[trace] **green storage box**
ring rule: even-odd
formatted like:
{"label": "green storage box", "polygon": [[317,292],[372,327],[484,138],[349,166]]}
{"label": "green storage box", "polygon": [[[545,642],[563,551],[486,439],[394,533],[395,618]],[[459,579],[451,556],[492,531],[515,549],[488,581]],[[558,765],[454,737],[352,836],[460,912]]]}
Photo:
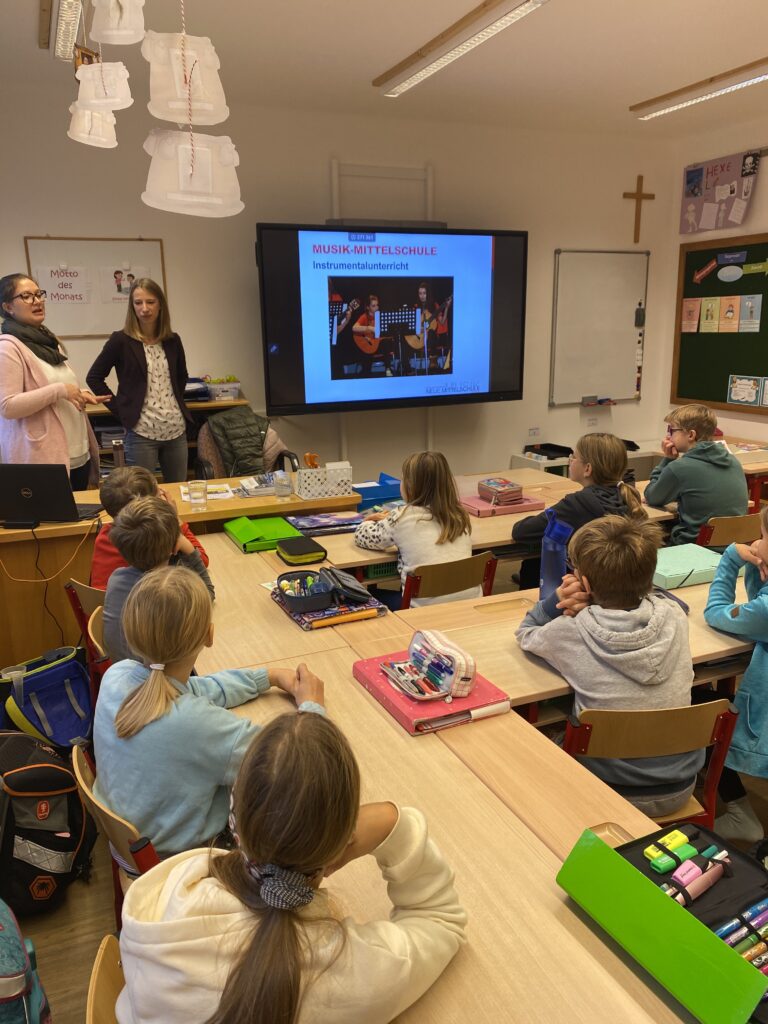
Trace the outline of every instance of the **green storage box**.
{"label": "green storage box", "polygon": [[303,536],[299,530],[292,526],[282,517],[270,517],[256,518],[240,517],[224,523],[224,530],[237,547],[245,553],[275,549],[277,542],[286,538]]}
{"label": "green storage box", "polygon": [[684,544],[663,548],[658,551],[656,568],[653,578],[653,585],[668,589],[711,582],[714,578],[721,556],[720,552],[695,544]]}
{"label": "green storage box", "polygon": [[[703,1024],[746,1024],[768,986],[768,978],[727,945],[687,910],[668,897],[618,852],[607,845],[590,830],[585,830],[557,875],[557,883],[639,963],[647,970]],[[645,837],[642,844],[649,845],[655,837]],[[672,831],[671,825],[657,835]]]}

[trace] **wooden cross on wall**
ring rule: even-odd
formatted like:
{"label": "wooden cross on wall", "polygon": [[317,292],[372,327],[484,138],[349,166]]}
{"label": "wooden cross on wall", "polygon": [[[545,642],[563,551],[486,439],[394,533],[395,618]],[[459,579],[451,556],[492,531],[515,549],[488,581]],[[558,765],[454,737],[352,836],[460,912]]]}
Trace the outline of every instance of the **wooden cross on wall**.
{"label": "wooden cross on wall", "polygon": [[623,198],[635,200],[634,243],[638,243],[640,239],[640,231],[641,205],[643,200],[655,200],[655,194],[647,193],[643,193],[643,175],[637,175],[636,192],[623,192]]}

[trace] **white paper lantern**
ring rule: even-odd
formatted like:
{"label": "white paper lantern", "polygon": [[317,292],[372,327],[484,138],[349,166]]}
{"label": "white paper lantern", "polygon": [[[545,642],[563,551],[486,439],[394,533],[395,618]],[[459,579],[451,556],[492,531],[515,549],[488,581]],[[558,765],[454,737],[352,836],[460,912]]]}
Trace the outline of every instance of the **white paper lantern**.
{"label": "white paper lantern", "polygon": [[111,110],[128,108],[133,102],[128,81],[128,71],[122,62],[107,63],[83,64],[77,69],[76,76],[80,84],[77,103],[80,108],[95,110]]}
{"label": "white paper lantern", "polygon": [[90,35],[97,42],[115,45],[128,45],[140,42],[144,36],[144,19],[143,8],[145,0],[92,0],[94,12]]}
{"label": "white paper lantern", "polygon": [[[218,72],[220,64],[210,38],[186,36],[182,52],[182,34],[163,34],[148,30],[140,52],[150,64],[150,94],[149,111],[156,118],[182,124],[190,123],[190,99],[191,103],[191,123],[195,125],[212,125],[225,121],[230,114]],[[185,82],[184,72],[185,64],[189,84]]]}
{"label": "white paper lantern", "polygon": [[157,129],[151,131],[144,144],[144,149],[152,158],[145,191],[141,198],[148,206],[173,212],[206,217],[224,217],[239,213],[243,208],[236,171],[240,159],[230,137],[217,137],[194,133],[194,157],[189,132]]}
{"label": "white paper lantern", "polygon": [[75,103],[70,106],[69,110],[72,115],[70,125],[67,134],[69,138],[85,144],[101,148],[114,148],[118,145],[115,130],[116,119],[111,110],[92,110],[80,107]]}

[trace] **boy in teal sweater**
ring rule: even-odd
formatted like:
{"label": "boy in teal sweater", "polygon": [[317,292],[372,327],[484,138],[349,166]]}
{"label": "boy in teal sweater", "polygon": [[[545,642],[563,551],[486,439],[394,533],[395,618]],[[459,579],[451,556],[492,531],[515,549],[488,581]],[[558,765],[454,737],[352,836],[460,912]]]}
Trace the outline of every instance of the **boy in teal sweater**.
{"label": "boy in teal sweater", "polygon": [[742,466],[723,444],[713,440],[717,424],[715,414],[705,405],[689,404],[672,411],[664,420],[668,425],[667,434],[661,443],[664,458],[653,470],[643,498],[650,506],[661,507],[671,502],[678,503],[678,522],[671,531],[671,544],[694,543],[701,526],[714,516],[730,516],[747,514],[748,496],[745,474]]}

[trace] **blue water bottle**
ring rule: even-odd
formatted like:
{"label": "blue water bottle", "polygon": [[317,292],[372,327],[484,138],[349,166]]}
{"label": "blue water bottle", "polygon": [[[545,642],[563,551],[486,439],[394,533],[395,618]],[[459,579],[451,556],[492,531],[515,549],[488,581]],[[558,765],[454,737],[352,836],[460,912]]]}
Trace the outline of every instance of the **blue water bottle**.
{"label": "blue water bottle", "polygon": [[563,576],[567,573],[566,564],[567,542],[574,531],[572,527],[558,520],[553,509],[547,509],[546,514],[548,522],[542,540],[542,549],[540,565],[540,588],[539,599],[543,601],[548,597],[561,585]]}

